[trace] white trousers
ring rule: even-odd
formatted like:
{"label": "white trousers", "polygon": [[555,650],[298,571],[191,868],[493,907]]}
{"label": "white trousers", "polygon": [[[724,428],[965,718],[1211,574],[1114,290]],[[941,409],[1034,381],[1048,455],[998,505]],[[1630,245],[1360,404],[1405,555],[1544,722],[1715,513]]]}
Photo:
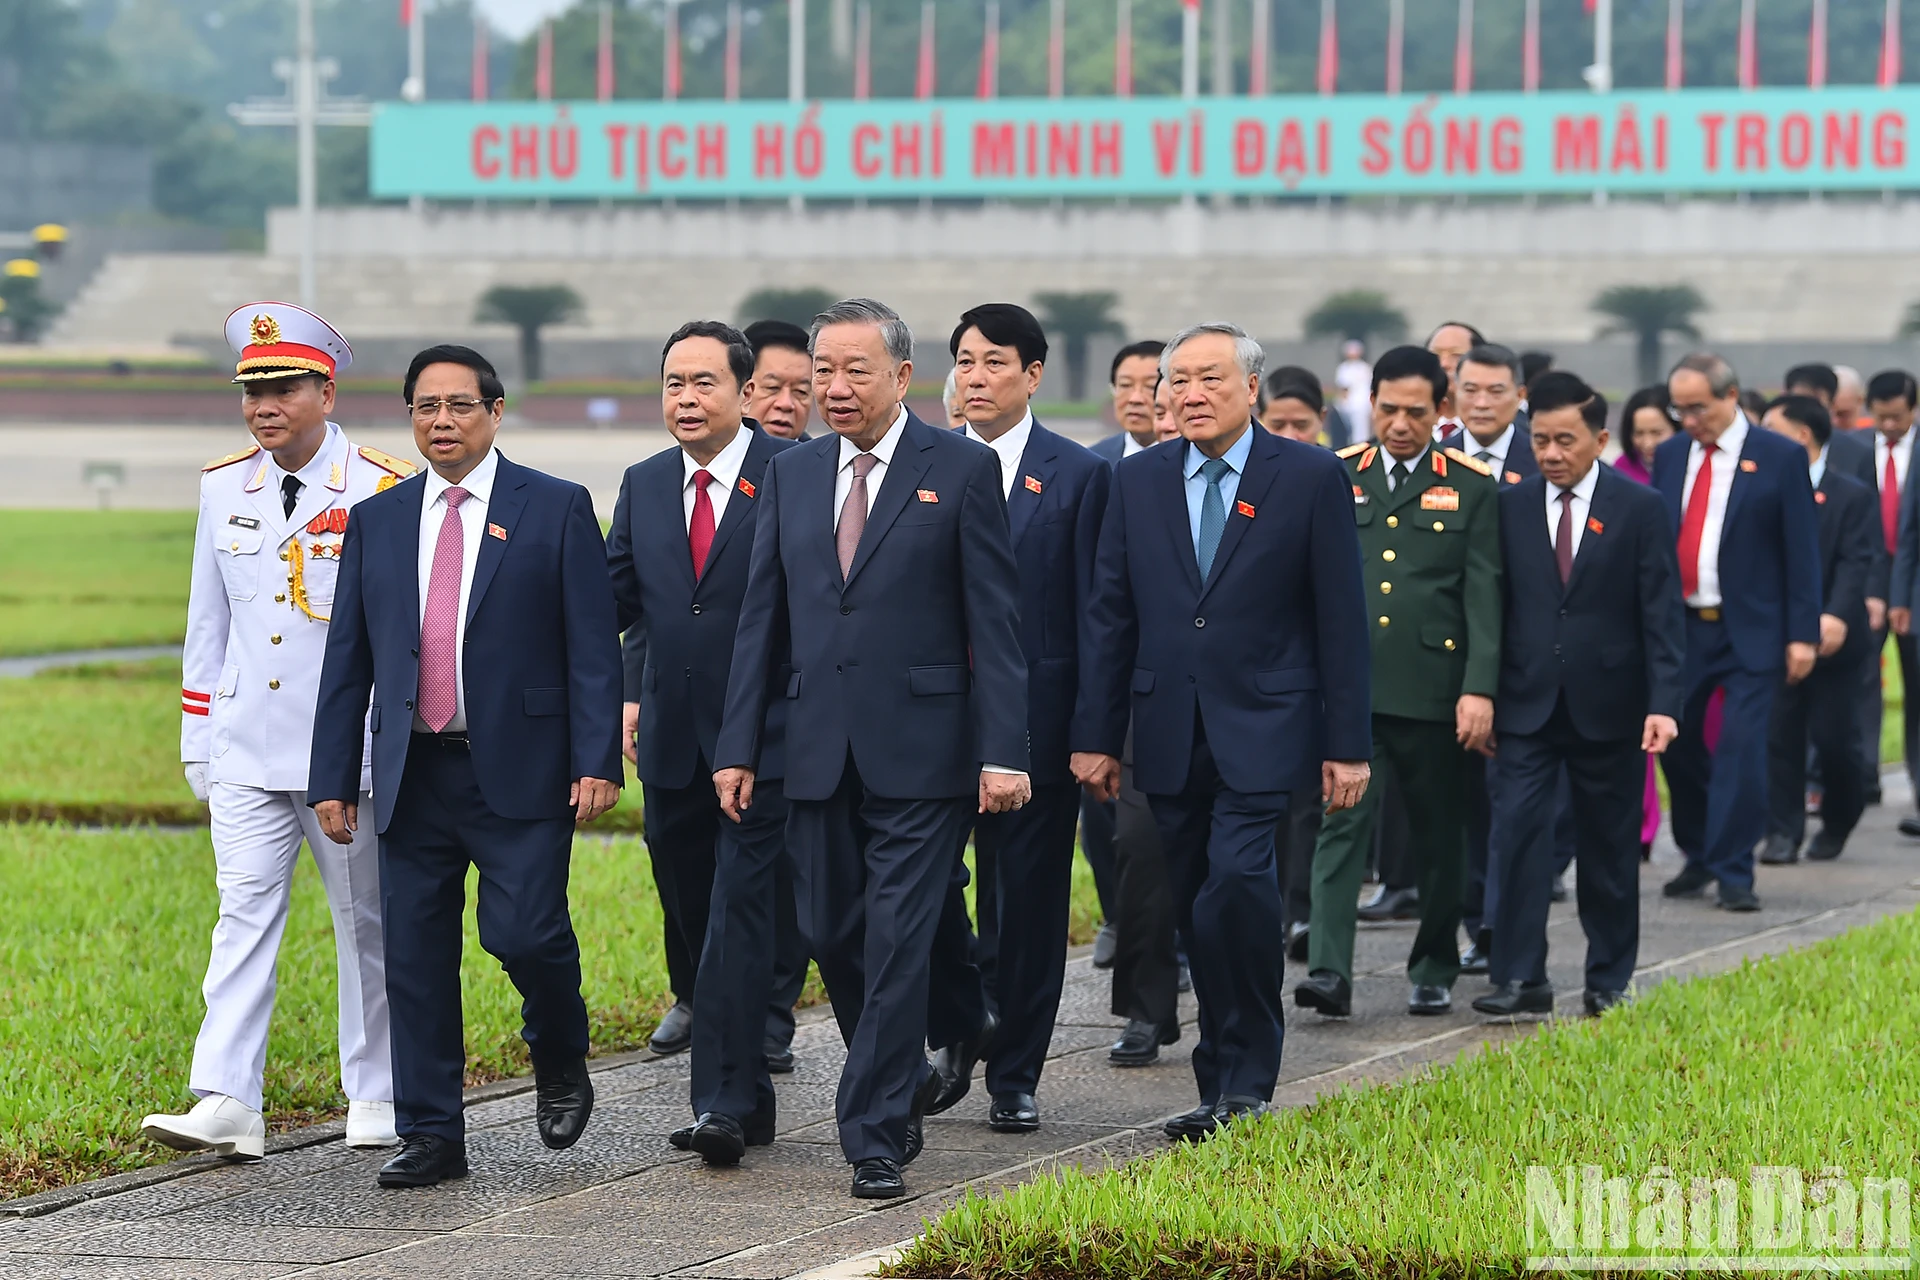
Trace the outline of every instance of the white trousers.
{"label": "white trousers", "polygon": [[225,1094],[260,1110],[268,1030],[276,989],[277,958],[287,918],[292,878],[303,837],[312,851],[333,918],[337,953],[339,1041],[342,1085],[350,1101],[392,1101],[393,1093],[377,841],[370,797],[360,796],[361,824],[351,845],[337,845],[323,834],[303,792],[281,792],[215,782],[210,785],[211,828],[220,903],[203,990],[207,1011],[196,1044],[189,1085],[196,1095]]}

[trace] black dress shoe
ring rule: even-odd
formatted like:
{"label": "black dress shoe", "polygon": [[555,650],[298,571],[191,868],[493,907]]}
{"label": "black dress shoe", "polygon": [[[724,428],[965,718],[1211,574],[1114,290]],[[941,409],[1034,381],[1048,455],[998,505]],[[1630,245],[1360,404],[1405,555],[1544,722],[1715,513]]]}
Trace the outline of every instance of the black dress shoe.
{"label": "black dress shoe", "polygon": [[1806,851],[1807,859],[1814,861],[1828,861],[1838,858],[1844,850],[1846,838],[1824,828],[1814,836]]}
{"label": "black dress shoe", "polygon": [[1420,913],[1418,889],[1410,887],[1395,889],[1382,885],[1371,898],[1359,906],[1357,913],[1358,919],[1370,922],[1382,922],[1400,920],[1418,920]]}
{"label": "black dress shoe", "polygon": [[575,1144],[585,1130],[593,1108],[594,1091],[585,1060],[579,1059],[569,1063],[542,1068],[536,1063],[536,1123],[542,1141],[549,1149],[564,1150]]}
{"label": "black dress shoe", "polygon": [[469,1170],[463,1143],[430,1134],[417,1134],[403,1138],[401,1151],[384,1164],[378,1173],[378,1185],[385,1188],[431,1187],[447,1180],[467,1177]]}
{"label": "black dress shoe", "polygon": [[1248,1119],[1266,1115],[1270,1109],[1267,1102],[1259,1098],[1225,1094],[1212,1110],[1216,1122],[1214,1133],[1232,1124]]}
{"label": "black dress shoe", "polygon": [[786,1074],[794,1071],[795,1059],[790,1043],[769,1039],[763,1043],[763,1060],[766,1070],[771,1074]]}
{"label": "black dress shoe", "polygon": [[[756,1112],[741,1123],[746,1147],[771,1145],[775,1141],[776,1117],[771,1113]],[[680,1151],[694,1150],[693,1136],[697,1125],[687,1125],[671,1131],[668,1136],[669,1145]]]}
{"label": "black dress shoe", "polygon": [[1408,1005],[1409,1014],[1420,1016],[1435,1016],[1450,1013],[1452,1006],[1450,990],[1446,987],[1429,984],[1414,984],[1411,988]]}
{"label": "black dress shoe", "polygon": [[1116,961],[1117,953],[1118,934],[1115,926],[1109,923],[1101,926],[1094,941],[1091,963],[1094,968],[1104,970],[1112,968]]}
{"label": "black dress shoe", "polygon": [[1555,875],[1551,883],[1550,892],[1550,902],[1555,903],[1562,903],[1568,901],[1569,893],[1565,881],[1565,872]]}
{"label": "black dress shoe", "polygon": [[690,1047],[693,1024],[693,1010],[691,1004],[678,1001],[665,1015],[649,1040],[648,1047],[655,1054],[666,1056],[683,1052]]}
{"label": "black dress shoe", "polygon": [[1799,844],[1791,837],[1784,834],[1777,833],[1769,836],[1758,857],[1758,862],[1769,865],[1783,865],[1795,863],[1799,860]]}
{"label": "black dress shoe", "polygon": [[873,1157],[854,1162],[851,1194],[854,1198],[867,1199],[895,1198],[904,1195],[906,1190],[900,1164],[887,1157]]}
{"label": "black dress shoe", "polygon": [[921,1084],[913,1095],[905,1146],[900,1164],[910,1164],[924,1148],[924,1118],[929,1112],[929,1104],[941,1091],[944,1082],[936,1070],[929,1069]]}
{"label": "black dress shoe", "polygon": [[745,1134],[739,1121],[725,1113],[709,1112],[699,1117],[692,1131],[690,1145],[709,1166],[732,1166],[738,1164],[746,1149]]}
{"label": "black dress shoe", "polygon": [[1162,1028],[1147,1020],[1129,1019],[1120,1038],[1109,1048],[1109,1060],[1112,1065],[1123,1067],[1139,1067],[1154,1064],[1158,1059],[1160,1046],[1177,1042],[1180,1035],[1179,1027]]}
{"label": "black dress shoe", "polygon": [[1530,983],[1511,981],[1471,1001],[1471,1007],[1481,1013],[1497,1017],[1510,1017],[1521,1014],[1550,1014],[1554,1007],[1554,991],[1550,982]]}
{"label": "black dress shoe", "polygon": [[1035,1098],[1031,1094],[1014,1091],[1008,1091],[994,1094],[990,1109],[989,1126],[992,1131],[1000,1133],[1023,1133],[1035,1131],[1040,1127],[1040,1119]]}
{"label": "black dress shoe", "polygon": [[1459,964],[1461,973],[1469,975],[1483,975],[1489,972],[1490,960],[1488,952],[1475,940],[1460,954]]}
{"label": "black dress shoe", "polygon": [[1903,836],[1914,838],[1920,838],[1920,817],[1908,816],[1900,819],[1897,825],[1898,832]]}
{"label": "black dress shoe", "polygon": [[1600,1016],[1610,1009],[1625,1002],[1628,994],[1623,991],[1608,991],[1588,989],[1583,992],[1583,1002],[1586,1013],[1590,1016],[1596,1017]]}
{"label": "black dress shoe", "polygon": [[1298,963],[1303,963],[1308,959],[1310,939],[1310,925],[1306,922],[1296,922],[1289,926],[1287,931],[1286,954],[1288,959]]}
{"label": "black dress shoe", "polygon": [[939,1078],[939,1087],[924,1110],[926,1115],[938,1115],[950,1109],[966,1097],[971,1088],[972,1076],[977,1064],[986,1058],[999,1025],[998,1020],[992,1010],[988,1010],[982,1027],[976,1035],[955,1042],[937,1051],[933,1058],[933,1067]]}
{"label": "black dress shoe", "polygon": [[1199,1141],[1211,1136],[1218,1124],[1213,1105],[1203,1104],[1190,1111],[1171,1118],[1164,1123],[1163,1132],[1168,1138],[1179,1141]]}
{"label": "black dress shoe", "polygon": [[1350,1017],[1352,994],[1349,980],[1331,971],[1319,970],[1311,973],[1294,988],[1295,1006],[1311,1009],[1328,1016],[1339,1017]]}
{"label": "black dress shoe", "polygon": [[695,1129],[695,1125],[687,1125],[671,1131],[668,1136],[669,1145],[682,1152],[692,1150],[692,1137]]}
{"label": "black dress shoe", "polygon": [[1699,863],[1689,860],[1681,872],[1663,886],[1663,895],[1672,898],[1699,896],[1713,880],[1712,875]]}
{"label": "black dress shoe", "polygon": [[1717,906],[1725,910],[1745,913],[1756,912],[1761,909],[1761,903],[1752,889],[1731,889],[1723,884],[1718,891]]}
{"label": "black dress shoe", "polygon": [[1876,785],[1867,790],[1864,796],[1864,802],[1867,807],[1876,807],[1882,804],[1884,799],[1882,789]]}

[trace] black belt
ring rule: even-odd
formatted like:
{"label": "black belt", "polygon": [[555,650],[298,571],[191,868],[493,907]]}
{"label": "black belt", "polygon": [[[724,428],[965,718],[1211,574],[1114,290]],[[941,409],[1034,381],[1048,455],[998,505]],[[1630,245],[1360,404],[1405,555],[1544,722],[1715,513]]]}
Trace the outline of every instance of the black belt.
{"label": "black belt", "polygon": [[1696,607],[1688,606],[1688,614],[1698,620],[1711,623],[1720,623],[1724,617],[1721,607]]}
{"label": "black belt", "polygon": [[416,731],[411,735],[415,741],[431,743],[452,749],[466,751],[470,750],[470,741],[467,732],[430,732]]}

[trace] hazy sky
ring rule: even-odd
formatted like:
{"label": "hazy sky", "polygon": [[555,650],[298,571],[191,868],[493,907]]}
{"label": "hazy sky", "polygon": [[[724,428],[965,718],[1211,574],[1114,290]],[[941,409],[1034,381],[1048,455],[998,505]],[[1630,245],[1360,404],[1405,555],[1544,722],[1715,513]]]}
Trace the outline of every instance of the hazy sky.
{"label": "hazy sky", "polygon": [[569,0],[478,0],[479,5],[497,29],[516,38],[522,37],[534,28],[542,17],[560,12],[568,7]]}

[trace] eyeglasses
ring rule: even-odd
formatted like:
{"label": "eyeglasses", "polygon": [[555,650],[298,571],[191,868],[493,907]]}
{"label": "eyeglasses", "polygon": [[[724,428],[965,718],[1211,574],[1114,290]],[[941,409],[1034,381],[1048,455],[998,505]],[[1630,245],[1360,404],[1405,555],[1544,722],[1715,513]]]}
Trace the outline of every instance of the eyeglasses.
{"label": "eyeglasses", "polygon": [[1666,414],[1670,420],[1676,423],[1682,423],[1690,418],[1699,418],[1706,414],[1712,406],[1706,403],[1699,404],[1678,404],[1670,405],[1666,410]]}
{"label": "eyeglasses", "polygon": [[438,419],[443,408],[457,421],[470,420],[482,410],[490,406],[491,402],[468,398],[427,399],[414,402],[410,406],[412,416],[416,422],[429,423]]}

